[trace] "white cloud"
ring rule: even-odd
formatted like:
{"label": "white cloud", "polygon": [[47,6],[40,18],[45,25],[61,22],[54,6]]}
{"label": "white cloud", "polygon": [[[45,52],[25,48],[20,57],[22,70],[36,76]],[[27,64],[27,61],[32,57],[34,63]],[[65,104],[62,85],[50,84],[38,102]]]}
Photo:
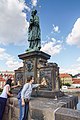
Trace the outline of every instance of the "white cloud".
{"label": "white cloud", "polygon": [[27,31],[29,23],[26,21],[26,14],[21,11],[25,8],[23,7],[26,7],[24,3],[25,2],[20,2],[17,0],[0,0],[0,44],[4,44],[4,45],[12,43],[15,44],[21,44],[26,42],[27,40]]}
{"label": "white cloud", "polygon": [[37,0],[31,0],[32,4],[32,6],[37,6]]}
{"label": "white cloud", "polygon": [[20,62],[14,60],[10,60],[6,62],[7,67],[14,70],[22,66],[24,65],[22,64],[24,63]]}
{"label": "white cloud", "polygon": [[18,0],[23,3],[26,1],[24,0]]}
{"label": "white cloud", "polygon": [[[7,69],[9,69],[13,70],[18,68],[19,67],[23,66],[23,63],[22,62],[18,62],[15,58],[16,57],[9,55],[11,54],[6,53],[6,50],[4,48],[0,48],[0,61],[4,61],[5,63],[6,66],[7,64]],[[3,67],[3,69],[4,69],[4,68]]]}
{"label": "white cloud", "polygon": [[77,64],[77,67],[76,65],[72,66],[69,67],[71,68],[64,68],[60,67],[60,73],[66,73],[74,75],[78,73],[80,73],[80,64]]}
{"label": "white cloud", "polygon": [[59,27],[54,25],[53,24],[53,28],[52,32],[59,33],[60,33]]}
{"label": "white cloud", "polygon": [[[0,55],[1,55],[4,53],[5,49],[4,48],[0,48]],[[0,57],[1,57],[2,56],[0,56]]]}
{"label": "white cloud", "polygon": [[80,56],[75,62],[73,65],[69,66],[69,68],[66,68],[60,67],[60,73],[66,73],[74,75],[78,73],[80,73]]}
{"label": "white cloud", "polygon": [[77,60],[77,62],[80,62],[80,57],[78,57]]}
{"label": "white cloud", "polygon": [[78,18],[74,25],[72,30],[70,34],[69,32],[69,34],[66,39],[68,40],[66,42],[70,45],[76,45],[80,47],[80,18]]}
{"label": "white cloud", "polygon": [[48,42],[43,45],[42,46],[41,51],[43,51],[51,55],[53,55],[57,54],[62,50],[62,46],[59,40],[59,44],[56,39],[52,38],[52,40]]}

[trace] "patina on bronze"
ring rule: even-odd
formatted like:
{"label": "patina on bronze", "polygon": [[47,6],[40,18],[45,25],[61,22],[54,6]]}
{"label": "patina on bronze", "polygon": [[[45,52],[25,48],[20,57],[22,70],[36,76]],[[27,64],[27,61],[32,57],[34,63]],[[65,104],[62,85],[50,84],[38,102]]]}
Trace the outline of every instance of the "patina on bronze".
{"label": "patina on bronze", "polygon": [[31,15],[30,22],[29,23],[28,34],[29,48],[27,51],[31,51],[40,50],[41,46],[41,34],[39,22],[39,17],[35,14],[37,14],[37,10],[32,10]]}

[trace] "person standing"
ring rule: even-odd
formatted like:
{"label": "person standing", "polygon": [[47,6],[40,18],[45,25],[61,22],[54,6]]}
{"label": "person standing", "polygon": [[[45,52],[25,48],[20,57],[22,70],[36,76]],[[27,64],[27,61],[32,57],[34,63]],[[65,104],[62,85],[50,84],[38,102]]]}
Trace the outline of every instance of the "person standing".
{"label": "person standing", "polygon": [[31,97],[32,89],[37,87],[41,85],[44,85],[43,81],[41,84],[33,84],[34,80],[35,79],[31,76],[28,76],[27,79],[27,83],[25,83],[21,91],[21,99],[18,100],[20,111],[19,120],[27,120],[28,118],[29,102]]}
{"label": "person standing", "polygon": [[8,96],[12,97],[13,95],[14,94],[10,93],[10,89],[13,88],[17,87],[19,85],[12,86],[11,88],[11,86],[12,81],[10,77],[6,82],[6,83],[0,96],[0,120],[2,120],[5,108]]}

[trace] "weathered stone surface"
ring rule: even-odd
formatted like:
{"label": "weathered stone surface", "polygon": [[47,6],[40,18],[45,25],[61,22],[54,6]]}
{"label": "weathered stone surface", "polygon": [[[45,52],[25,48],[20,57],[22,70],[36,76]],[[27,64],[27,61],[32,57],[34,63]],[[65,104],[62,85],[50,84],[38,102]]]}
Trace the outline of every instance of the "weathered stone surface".
{"label": "weathered stone surface", "polygon": [[71,109],[63,108],[61,108],[57,110],[55,114],[55,119],[58,120],[80,120],[80,111],[75,110]]}
{"label": "weathered stone surface", "polygon": [[12,97],[13,98],[8,99],[7,104],[5,110],[4,117],[3,115],[3,120],[18,120],[19,112],[18,104],[18,100],[17,99]]}
{"label": "weathered stone surface", "polygon": [[43,90],[36,90],[38,91],[33,91],[32,94],[33,98],[35,96],[36,97],[40,97],[49,98],[53,98],[58,97],[56,98],[64,96],[64,93],[60,91],[51,91],[45,90],[47,91]]}
{"label": "weathered stone surface", "polygon": [[[77,105],[78,101],[77,102],[77,97],[73,96],[62,96],[64,97],[59,97],[54,99],[52,98],[35,97],[32,97],[30,102],[29,105],[29,111],[28,120],[80,120],[80,115],[79,117],[80,112],[78,111],[73,110],[71,109],[67,109],[73,107],[73,108]],[[11,97],[13,98],[9,98],[7,104],[6,109],[5,111],[3,120],[18,120],[19,113],[18,102],[17,98]]]}
{"label": "weathered stone surface", "polygon": [[33,51],[29,53],[26,53],[18,55],[19,58],[23,60],[25,60],[27,58],[31,58],[35,56],[41,57],[46,59],[46,60],[50,59],[51,56],[48,54],[41,51]]}

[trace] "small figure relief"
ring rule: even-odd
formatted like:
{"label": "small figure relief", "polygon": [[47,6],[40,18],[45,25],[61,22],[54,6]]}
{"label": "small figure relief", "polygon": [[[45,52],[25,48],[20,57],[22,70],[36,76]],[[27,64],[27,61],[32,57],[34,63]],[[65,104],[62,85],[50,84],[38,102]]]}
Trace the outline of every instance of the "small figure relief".
{"label": "small figure relief", "polygon": [[33,63],[30,59],[30,61],[27,61],[26,64],[26,68],[28,72],[32,71],[33,67]]}
{"label": "small figure relief", "polygon": [[23,80],[23,74],[21,73],[16,73],[16,79],[17,81],[22,80]]}

